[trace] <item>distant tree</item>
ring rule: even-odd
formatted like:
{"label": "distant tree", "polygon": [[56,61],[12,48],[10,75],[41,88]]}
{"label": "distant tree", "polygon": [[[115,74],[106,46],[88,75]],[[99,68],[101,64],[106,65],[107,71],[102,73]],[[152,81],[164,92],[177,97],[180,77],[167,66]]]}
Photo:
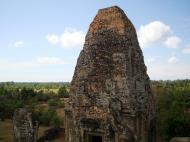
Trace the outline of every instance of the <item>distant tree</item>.
{"label": "distant tree", "polygon": [[38,93],[37,91],[37,96],[36,96],[38,101],[40,102],[41,101],[45,102],[48,101],[49,97],[49,95],[45,94],[41,89]]}
{"label": "distant tree", "polygon": [[24,88],[26,87],[22,88],[20,93],[21,97],[21,99],[25,100],[29,98],[30,97],[35,97],[36,95],[36,94],[33,89],[29,88]]}
{"label": "distant tree", "polygon": [[61,97],[65,97],[65,98],[69,97],[68,87],[67,89],[66,85],[65,85],[61,87],[60,87],[58,92],[58,96]]}
{"label": "distant tree", "polygon": [[63,118],[62,118],[57,115],[55,115],[52,120],[52,124],[55,128],[59,128],[63,123]]}
{"label": "distant tree", "polygon": [[50,108],[47,109],[49,110],[40,110],[37,112],[34,111],[33,113],[33,117],[34,117],[39,121],[41,125],[48,126],[60,127],[63,123],[63,118],[59,117],[57,113],[55,108],[50,107]]}
{"label": "distant tree", "polygon": [[51,99],[49,100],[48,101],[48,105],[51,107],[56,107],[58,105],[58,101],[60,100],[56,99]]}
{"label": "distant tree", "polygon": [[0,96],[3,96],[8,94],[8,91],[3,87],[5,86],[1,86],[0,89]]}
{"label": "distant tree", "polygon": [[163,139],[168,140],[172,138],[177,136],[180,137],[189,136],[190,134],[190,113],[186,111],[189,107],[188,95],[189,97],[190,95],[190,89],[189,91],[185,90],[181,90],[181,88],[176,86],[175,85],[180,85],[174,82],[174,88],[166,88],[161,91],[156,91],[163,94],[157,94],[156,96],[156,100],[157,122],[157,126],[159,134],[161,135]]}

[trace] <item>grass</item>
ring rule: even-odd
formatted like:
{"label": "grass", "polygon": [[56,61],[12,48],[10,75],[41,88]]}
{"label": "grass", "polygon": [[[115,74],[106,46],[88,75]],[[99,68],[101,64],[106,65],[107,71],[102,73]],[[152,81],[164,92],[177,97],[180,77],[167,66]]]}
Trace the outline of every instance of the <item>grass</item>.
{"label": "grass", "polygon": [[0,142],[12,142],[13,140],[13,132],[12,121],[10,120],[6,120],[4,121],[0,121]]}
{"label": "grass", "polygon": [[35,89],[35,91],[40,92],[38,91],[43,91],[45,93],[54,92],[52,93],[58,94],[59,88],[55,89],[49,89],[43,88],[45,89]]}
{"label": "grass", "polygon": [[[13,131],[12,120],[8,119],[4,121],[0,121],[0,142],[13,142]],[[39,127],[38,136],[39,137],[43,136],[45,130],[49,129],[51,127]],[[63,138],[61,139],[57,139],[51,142],[63,142]]]}

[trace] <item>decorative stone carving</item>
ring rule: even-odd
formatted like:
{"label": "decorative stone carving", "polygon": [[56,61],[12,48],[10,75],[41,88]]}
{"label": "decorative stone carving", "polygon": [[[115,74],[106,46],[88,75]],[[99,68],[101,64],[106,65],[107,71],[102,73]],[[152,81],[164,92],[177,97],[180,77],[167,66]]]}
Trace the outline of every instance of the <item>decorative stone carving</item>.
{"label": "decorative stone carving", "polygon": [[98,139],[101,142],[155,142],[155,126],[154,122],[155,116],[153,96],[150,89],[150,83],[148,75],[147,75],[142,52],[139,46],[135,29],[133,25],[122,10],[116,6],[111,7],[99,10],[93,21],[90,25],[85,41],[84,47],[79,56],[71,84],[70,97],[68,104],[66,104],[65,113],[65,128],[66,142],[93,142]]}

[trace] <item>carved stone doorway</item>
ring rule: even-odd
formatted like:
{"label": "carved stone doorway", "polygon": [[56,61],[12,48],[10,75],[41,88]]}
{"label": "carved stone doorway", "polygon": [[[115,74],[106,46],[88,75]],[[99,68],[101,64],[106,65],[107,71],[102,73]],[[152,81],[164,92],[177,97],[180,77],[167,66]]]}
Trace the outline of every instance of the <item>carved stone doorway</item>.
{"label": "carved stone doorway", "polygon": [[87,142],[103,142],[102,137],[101,135],[89,134],[88,133],[88,137]]}

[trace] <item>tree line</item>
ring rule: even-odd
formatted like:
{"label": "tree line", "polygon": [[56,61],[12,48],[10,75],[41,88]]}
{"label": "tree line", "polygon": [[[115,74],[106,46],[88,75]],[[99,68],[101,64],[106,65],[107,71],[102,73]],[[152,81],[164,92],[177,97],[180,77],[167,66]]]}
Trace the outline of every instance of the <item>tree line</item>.
{"label": "tree line", "polygon": [[152,87],[152,91],[155,97],[156,107],[156,114],[157,132],[160,137],[164,140],[168,141],[169,140],[173,137],[185,137],[190,136],[190,80],[175,80],[173,81],[152,81],[151,83]]}
{"label": "tree line", "polygon": [[12,119],[15,109],[24,107],[29,109],[32,113],[33,114],[33,118],[39,121],[41,125],[58,127],[58,126],[62,125],[64,119],[60,117],[57,112],[57,108],[63,108],[64,106],[64,102],[63,98],[64,98],[68,97],[69,91],[69,84],[67,83],[20,83],[8,82],[6,83],[0,83],[0,120],[8,119]]}
{"label": "tree line", "polygon": [[[52,125],[56,127],[60,126],[63,122],[63,118],[59,117],[56,111],[57,108],[64,108],[64,98],[69,97],[69,90],[70,84],[61,82],[57,83],[23,83],[7,82],[5,83],[0,83],[0,119],[12,118],[13,113],[16,108],[27,107],[33,111],[34,118],[38,120],[42,125],[48,126]],[[174,137],[181,137],[190,136],[190,80],[175,80],[173,81],[151,81],[152,92],[155,98],[156,110],[156,121],[157,133],[162,140],[168,140]],[[46,109],[42,108],[43,104],[46,104]]]}

